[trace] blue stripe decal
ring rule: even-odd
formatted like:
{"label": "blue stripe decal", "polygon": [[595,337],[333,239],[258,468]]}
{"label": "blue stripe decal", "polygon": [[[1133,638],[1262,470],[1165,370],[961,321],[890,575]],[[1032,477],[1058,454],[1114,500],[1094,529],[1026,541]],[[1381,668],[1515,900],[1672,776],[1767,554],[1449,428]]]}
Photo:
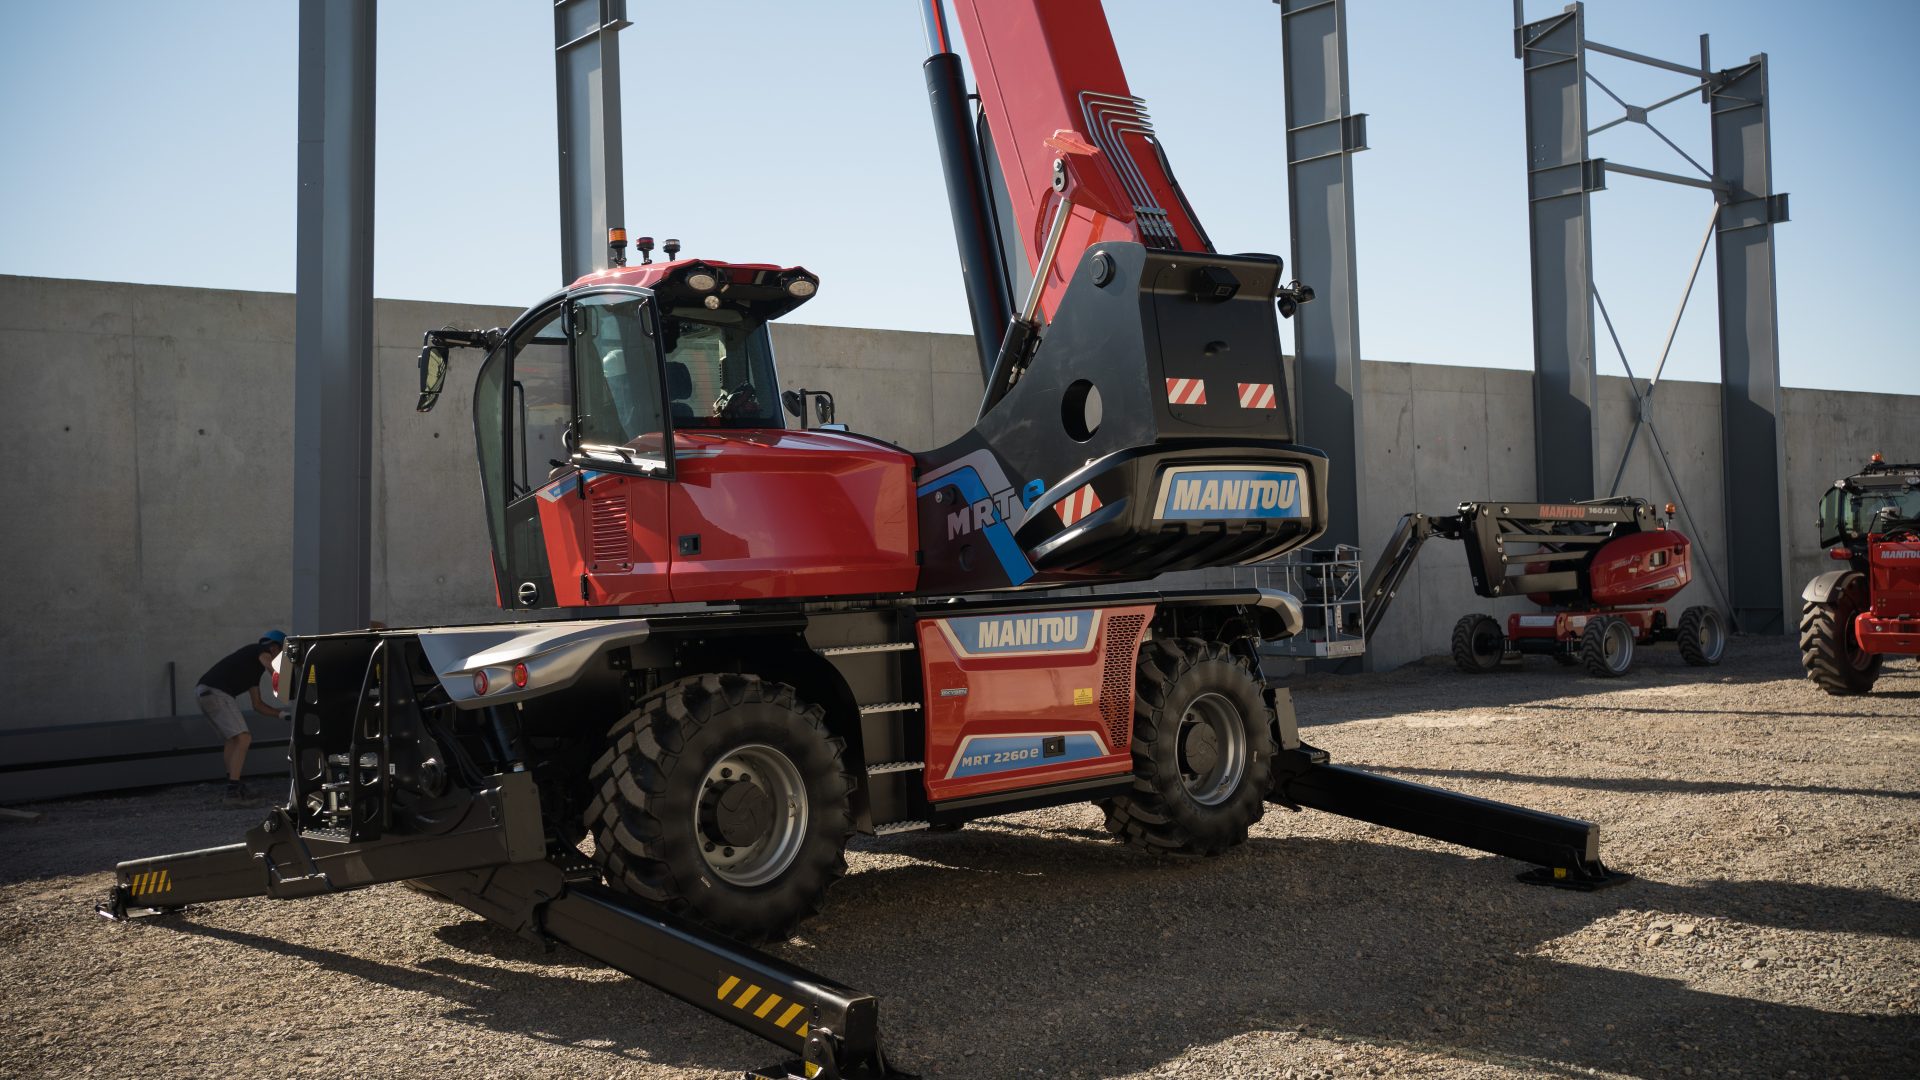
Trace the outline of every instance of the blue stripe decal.
{"label": "blue stripe decal", "polygon": [[552,485],[539,490],[538,494],[542,499],[550,502],[555,501],[578,488],[581,482],[581,474],[575,471]]}
{"label": "blue stripe decal", "polygon": [[1087,733],[1064,734],[1065,754],[1043,757],[1043,739],[1057,736],[1027,735],[972,737],[964,741],[948,777],[959,778],[1021,770],[1039,766],[1088,760],[1104,756],[1104,750],[1094,735]]}
{"label": "blue stripe decal", "polygon": [[[1021,585],[1035,575],[1035,571],[1018,545],[996,504],[993,508],[993,521],[982,530],[986,536],[1011,585]],[[971,466],[967,466],[922,485],[917,491],[917,496],[923,498],[944,487],[954,486],[969,505],[990,500],[990,495],[976,470]]]}

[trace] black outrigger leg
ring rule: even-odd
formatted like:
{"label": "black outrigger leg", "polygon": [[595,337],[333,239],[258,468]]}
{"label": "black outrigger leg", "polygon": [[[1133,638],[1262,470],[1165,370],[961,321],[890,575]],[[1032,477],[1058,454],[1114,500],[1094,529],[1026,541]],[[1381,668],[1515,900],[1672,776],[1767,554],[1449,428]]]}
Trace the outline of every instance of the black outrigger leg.
{"label": "black outrigger leg", "polygon": [[1277,758],[1268,800],[1295,810],[1307,807],[1535,864],[1517,877],[1523,882],[1589,892],[1624,883],[1634,875],[1608,869],[1599,857],[1599,826],[1591,822],[1502,803],[1329,763],[1328,753],[1298,740],[1290,697],[1285,689],[1275,690],[1275,704],[1281,727],[1283,748]]}
{"label": "black outrigger leg", "polygon": [[114,920],[170,914],[190,904],[259,896],[293,899],[403,880],[428,889],[532,940],[563,943],[783,1048],[792,1059],[745,1075],[763,1080],[904,1080],[908,1075],[888,1068],[881,1049],[875,998],[608,890],[590,862],[571,850],[550,859],[539,824],[538,798],[529,773],[494,776],[494,785],[470,797],[465,813],[452,815],[446,832],[430,836],[388,834],[356,842],[343,833],[303,828],[288,808],[277,808],[239,844],[120,863],[109,899],[95,910]]}

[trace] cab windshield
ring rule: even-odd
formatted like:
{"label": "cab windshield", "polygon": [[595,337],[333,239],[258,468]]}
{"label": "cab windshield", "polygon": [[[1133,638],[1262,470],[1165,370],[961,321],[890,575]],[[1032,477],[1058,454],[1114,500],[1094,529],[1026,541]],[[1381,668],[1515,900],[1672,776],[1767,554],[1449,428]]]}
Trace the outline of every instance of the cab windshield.
{"label": "cab windshield", "polygon": [[768,333],[763,322],[748,322],[736,311],[676,308],[664,313],[661,322],[666,388],[675,429],[750,428],[783,427],[778,388],[774,377]]}
{"label": "cab windshield", "polygon": [[1823,545],[1862,539],[1870,534],[1884,534],[1898,528],[1912,528],[1920,524],[1920,491],[1897,482],[1883,487],[1863,487],[1855,492],[1835,487],[1823,497],[1820,506],[1820,527]]}

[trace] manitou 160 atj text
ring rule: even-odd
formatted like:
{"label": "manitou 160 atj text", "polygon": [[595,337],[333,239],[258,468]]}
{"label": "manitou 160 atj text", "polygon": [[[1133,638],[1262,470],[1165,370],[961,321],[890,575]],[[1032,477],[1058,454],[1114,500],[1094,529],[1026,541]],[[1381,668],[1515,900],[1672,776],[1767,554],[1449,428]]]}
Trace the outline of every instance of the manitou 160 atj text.
{"label": "manitou 160 atj text", "polygon": [[[936,54],[925,64],[975,311],[998,311],[1007,332],[982,352],[986,391],[975,426],[948,445],[916,452],[810,418],[831,396],[780,391],[767,324],[806,302],[820,283],[802,267],[669,256],[628,266],[617,234],[608,266],[541,301],[504,329],[428,333],[419,407],[433,407],[457,347],[479,351],[473,420],[499,604],[547,620],[310,635],[289,640],[279,686],[293,706],[290,797],[237,845],[123,863],[106,913],[122,917],[246,895],[297,898],[404,879],[538,940],[560,940],[784,1047],[797,1060],[765,1075],[884,1076],[875,1000],[743,945],[784,936],[821,904],[853,834],[890,834],[1060,803],[1096,802],[1113,836],[1151,852],[1210,855],[1242,843],[1268,803],[1330,811],[1523,859],[1535,880],[1586,888],[1610,882],[1592,825],[1337,767],[1298,737],[1289,700],[1258,677],[1260,646],[1300,630],[1300,605],[1280,591],[1131,589],[1059,596],[1049,588],[1137,582],[1168,571],[1261,561],[1311,542],[1326,518],[1325,455],[1293,442],[1276,317],[1309,298],[1272,256],[1217,253],[1185,205],[1092,0],[965,0],[957,5],[979,82],[975,117],[936,1],[927,8]],[[1008,266],[1032,284],[1015,310]]]}

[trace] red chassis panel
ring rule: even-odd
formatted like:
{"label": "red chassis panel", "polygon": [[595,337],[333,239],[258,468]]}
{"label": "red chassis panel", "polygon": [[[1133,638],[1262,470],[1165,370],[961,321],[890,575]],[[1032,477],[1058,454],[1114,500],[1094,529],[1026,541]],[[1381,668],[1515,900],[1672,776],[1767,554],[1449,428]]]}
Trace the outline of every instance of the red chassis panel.
{"label": "red chassis panel", "polygon": [[1855,618],[1855,634],[1862,648],[1871,653],[1920,654],[1920,541],[1889,541],[1869,536],[1868,563],[1870,609]]}
{"label": "red chassis panel", "polygon": [[1647,641],[1655,626],[1655,618],[1665,613],[1660,607],[1634,609],[1596,609],[1592,610],[1511,614],[1508,618],[1507,633],[1508,640],[1535,639],[1578,641],[1590,619],[1602,615],[1618,618],[1632,627],[1637,641]]}
{"label": "red chassis panel", "polygon": [[[604,606],[765,598],[909,593],[917,586],[917,518],[913,512],[912,456],[880,443],[833,432],[748,429],[735,431],[683,431],[674,436],[674,480],[591,471],[569,471],[539,488],[539,519],[558,604]],[[655,445],[635,445],[640,452],[659,452]]]}
{"label": "red chassis panel", "polygon": [[[918,584],[917,542],[911,455],[868,439],[826,431],[686,431],[675,434],[675,479],[670,488],[670,519],[676,543],[672,571],[674,601],[730,601],[759,598],[908,593]],[[678,539],[697,535],[698,553],[681,555]]]}
{"label": "red chassis panel", "polygon": [[927,793],[932,801],[1027,789],[1049,784],[1124,773],[1133,768],[1130,750],[1136,657],[1154,608],[1142,606],[1027,611],[921,620],[917,626],[926,697]]}

